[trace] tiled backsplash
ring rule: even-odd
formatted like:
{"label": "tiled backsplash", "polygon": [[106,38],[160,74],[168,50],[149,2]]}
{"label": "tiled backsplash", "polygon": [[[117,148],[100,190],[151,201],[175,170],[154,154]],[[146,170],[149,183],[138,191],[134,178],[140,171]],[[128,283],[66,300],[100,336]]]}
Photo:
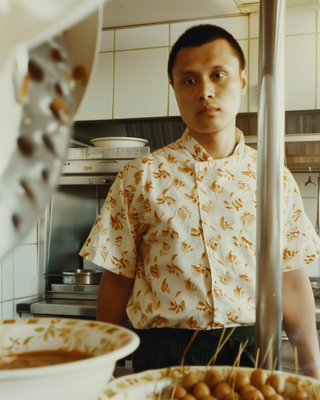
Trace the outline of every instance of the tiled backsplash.
{"label": "tiled backsplash", "polygon": [[35,226],[21,243],[10,253],[6,257],[0,261],[0,318],[15,318],[20,316],[16,312],[16,305],[18,302],[25,301],[38,297],[39,267],[38,269],[38,241],[37,226]]}

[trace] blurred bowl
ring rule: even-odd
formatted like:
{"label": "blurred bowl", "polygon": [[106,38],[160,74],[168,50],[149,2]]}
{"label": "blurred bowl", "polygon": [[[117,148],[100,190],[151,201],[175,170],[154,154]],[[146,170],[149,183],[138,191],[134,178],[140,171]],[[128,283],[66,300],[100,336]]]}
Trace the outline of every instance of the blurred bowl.
{"label": "blurred bowl", "polygon": [[144,147],[148,142],[148,140],[139,138],[125,137],[102,137],[100,138],[96,138],[91,140],[91,141],[95,147],[107,147],[111,148],[126,147]]}
{"label": "blurred bowl", "polygon": [[[112,381],[108,384],[105,389],[100,395],[100,400],[140,400],[161,399],[160,394],[166,394],[163,398],[167,399],[171,398],[170,390],[175,382],[181,383],[182,377],[183,376],[181,367],[174,367],[161,369],[145,371],[137,374],[123,376]],[[286,388],[282,398],[287,399],[292,398],[298,390],[304,391],[306,395],[305,399],[319,399],[320,389],[320,382],[316,379],[292,373],[277,371],[273,371],[273,373],[281,376],[285,382]],[[204,382],[206,371],[210,368],[217,370],[221,373],[223,380],[234,385],[230,381],[234,367],[226,366],[216,366],[212,367],[200,366],[185,366],[185,373],[194,372],[198,374],[200,380]],[[240,367],[235,370],[247,372],[250,376],[255,369]],[[266,371],[269,377],[271,376],[271,371]]]}
{"label": "blurred bowl", "polygon": [[81,400],[97,400],[99,395],[111,377],[117,361],[132,353],[139,346],[139,338],[134,332],[122,327],[95,321],[68,319],[42,318],[23,318],[12,320],[0,320],[0,358],[14,354],[42,350],[65,350],[70,351],[75,350],[89,354],[90,358],[56,365],[30,368],[14,369],[0,369],[0,386],[1,400],[25,399],[40,400],[68,400],[72,399]]}

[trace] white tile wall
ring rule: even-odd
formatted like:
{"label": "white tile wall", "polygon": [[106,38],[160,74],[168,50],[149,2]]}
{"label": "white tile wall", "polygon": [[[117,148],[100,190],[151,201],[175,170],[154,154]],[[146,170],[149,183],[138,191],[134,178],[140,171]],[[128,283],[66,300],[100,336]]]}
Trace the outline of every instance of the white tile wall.
{"label": "white tile wall", "polygon": [[38,283],[39,279],[38,254],[37,225],[36,225],[14,250],[0,261],[0,318],[16,318],[20,316],[15,311],[17,302],[29,300],[38,296]]}
{"label": "white tile wall", "polygon": [[248,71],[249,69],[247,90],[249,97],[249,112],[257,112],[258,104],[257,86],[258,84],[258,67],[255,61],[258,59],[259,43],[259,39],[250,39],[250,45],[249,52],[250,56],[248,62]]}
{"label": "white tile wall", "polygon": [[171,24],[170,39],[170,45],[173,45],[180,35],[187,29],[193,26],[200,24],[215,24],[225,29],[235,36],[236,40],[244,39],[248,39],[248,21],[246,17],[233,17],[231,18],[218,18],[205,20],[193,21],[184,22]]}
{"label": "white tile wall", "polygon": [[122,29],[116,30],[115,39],[115,50],[126,50],[139,48],[162,47],[169,45],[169,24],[160,25],[140,27]]}
{"label": "white tile wall", "polygon": [[[287,7],[286,11],[285,32],[286,35],[298,35],[316,32],[316,19],[317,17],[315,9],[313,6],[304,6],[302,7]],[[259,13],[251,13],[250,16],[250,38],[258,38],[259,34]]]}
{"label": "white tile wall", "polygon": [[90,84],[77,113],[77,118],[84,120],[98,120],[102,118],[105,119],[112,119],[112,110],[113,100],[112,96],[113,82],[113,52],[102,52],[98,57],[95,73],[95,77]]}
{"label": "white tile wall", "polygon": [[[156,48],[150,49],[119,51],[115,53],[115,75],[114,98],[114,118],[130,118],[151,117],[155,115],[167,115],[168,81],[166,69],[168,56],[168,48]],[[146,75],[141,67],[143,65],[147,65],[152,74]],[[143,88],[148,88],[147,95],[143,96],[138,92]]]}
{"label": "white tile wall", "polygon": [[287,7],[286,12],[286,22],[285,27],[286,35],[298,35],[310,33],[316,33],[316,14],[314,6],[305,6],[303,7]]}
{"label": "white tile wall", "polygon": [[[316,34],[308,34],[304,35],[287,36],[285,43],[285,89],[285,104],[286,110],[315,109],[316,77]],[[301,78],[301,76],[305,77],[306,79]],[[296,52],[298,48],[300,52]]]}
{"label": "white tile wall", "polygon": [[113,30],[109,30],[107,31],[103,31],[101,35],[100,50],[100,52],[114,51],[114,32]]}

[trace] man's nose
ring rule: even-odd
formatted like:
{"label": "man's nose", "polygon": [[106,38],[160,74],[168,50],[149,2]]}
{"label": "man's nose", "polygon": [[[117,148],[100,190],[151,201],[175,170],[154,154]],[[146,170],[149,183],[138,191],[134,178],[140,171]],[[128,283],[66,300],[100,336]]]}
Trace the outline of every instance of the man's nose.
{"label": "man's nose", "polygon": [[214,98],[215,96],[215,89],[212,81],[210,80],[203,80],[200,85],[199,92],[199,98],[202,99],[207,99]]}

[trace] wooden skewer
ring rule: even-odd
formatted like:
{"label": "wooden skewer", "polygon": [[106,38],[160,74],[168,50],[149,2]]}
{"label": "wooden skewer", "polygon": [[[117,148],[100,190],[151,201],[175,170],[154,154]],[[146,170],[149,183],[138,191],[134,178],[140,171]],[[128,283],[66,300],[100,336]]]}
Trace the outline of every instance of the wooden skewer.
{"label": "wooden skewer", "polygon": [[298,350],[296,346],[295,347],[295,372],[297,376],[298,374]]}
{"label": "wooden skewer", "polygon": [[255,369],[259,368],[258,367],[258,363],[260,354],[260,348],[258,348],[257,351],[255,363]]}
{"label": "wooden skewer", "polygon": [[199,331],[199,329],[197,329],[194,333],[184,352],[182,356],[181,363],[181,367],[183,373],[184,371],[184,363],[185,357],[190,347],[193,342]]}
{"label": "wooden skewer", "polygon": [[267,357],[270,350],[271,345],[273,341],[273,336],[272,336],[269,342],[265,355],[262,363],[263,366],[265,362]]}
{"label": "wooden skewer", "polygon": [[209,361],[207,365],[208,367],[211,363],[213,366],[219,353],[225,344],[233,333],[236,328],[237,327],[233,327],[229,333],[224,341],[222,343],[222,339],[225,333],[226,329],[224,326],[222,333],[220,337],[216,351],[213,356]]}
{"label": "wooden skewer", "polygon": [[208,367],[210,364],[214,365],[214,363],[218,354],[220,350],[220,346],[224,335],[226,330],[226,329],[227,328],[223,327],[222,333],[221,333],[219,341],[215,352],[211,359],[209,361],[207,365]]}
{"label": "wooden skewer", "polygon": [[179,383],[175,382],[174,387],[172,391],[171,397],[170,400],[173,400],[174,399],[174,395],[176,391],[177,385]]}
{"label": "wooden skewer", "polygon": [[273,374],[274,370],[275,370],[278,359],[278,357],[275,357],[275,358],[272,370],[271,374]]}
{"label": "wooden skewer", "polygon": [[[233,365],[229,376],[230,380],[232,380],[232,376],[235,375],[235,371],[236,367],[238,368],[240,364],[240,359],[243,352],[249,341],[249,339],[247,339],[244,344],[240,343],[238,354]],[[233,379],[232,385],[232,389],[234,389],[235,381],[235,379]]]}

